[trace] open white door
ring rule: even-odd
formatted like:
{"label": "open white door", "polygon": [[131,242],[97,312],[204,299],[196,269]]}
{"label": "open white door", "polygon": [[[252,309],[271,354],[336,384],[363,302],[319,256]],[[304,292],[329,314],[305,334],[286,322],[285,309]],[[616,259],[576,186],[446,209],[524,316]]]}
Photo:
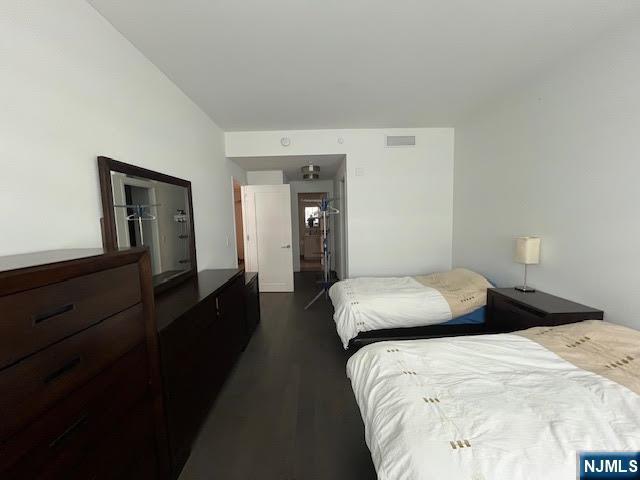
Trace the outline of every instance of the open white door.
{"label": "open white door", "polygon": [[[243,206],[245,229],[245,260],[247,264],[247,270],[252,269],[259,272],[259,287],[262,292],[290,292],[294,290],[290,186],[286,185],[258,185],[242,187],[243,195]],[[255,269],[254,263],[258,264]]]}

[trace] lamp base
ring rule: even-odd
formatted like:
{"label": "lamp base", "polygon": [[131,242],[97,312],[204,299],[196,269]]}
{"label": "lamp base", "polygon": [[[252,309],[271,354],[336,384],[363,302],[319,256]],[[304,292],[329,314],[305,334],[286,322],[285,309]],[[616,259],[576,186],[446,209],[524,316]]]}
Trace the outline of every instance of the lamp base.
{"label": "lamp base", "polygon": [[516,286],[515,289],[522,292],[527,293],[532,293],[536,291],[536,289],[525,285],[526,286]]}

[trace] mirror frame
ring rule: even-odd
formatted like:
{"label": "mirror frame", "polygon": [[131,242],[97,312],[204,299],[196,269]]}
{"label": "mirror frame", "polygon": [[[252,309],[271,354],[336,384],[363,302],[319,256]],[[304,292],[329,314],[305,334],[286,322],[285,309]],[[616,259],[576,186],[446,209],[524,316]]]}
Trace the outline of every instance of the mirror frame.
{"label": "mirror frame", "polygon": [[197,274],[195,235],[193,216],[193,207],[191,181],[186,180],[118,161],[104,156],[99,156],[97,160],[103,211],[102,226],[103,245],[106,250],[111,251],[118,250],[117,233],[115,220],[111,172],[117,172],[179,186],[187,189],[188,198],[190,239],[189,244],[191,268],[155,286],[153,290],[156,294],[174,286]]}

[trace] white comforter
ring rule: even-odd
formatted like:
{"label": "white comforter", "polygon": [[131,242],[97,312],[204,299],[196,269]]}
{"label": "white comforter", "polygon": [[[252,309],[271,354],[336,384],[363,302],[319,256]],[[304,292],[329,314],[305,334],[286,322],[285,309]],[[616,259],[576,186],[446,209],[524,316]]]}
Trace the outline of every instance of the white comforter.
{"label": "white comforter", "polygon": [[514,333],[469,337],[377,343],[363,348],[349,359],[347,370],[366,427],[366,439],[380,480],[568,480],[576,478],[576,452],[580,450],[640,450],[640,396],[612,381],[574,366],[538,344]]}
{"label": "white comforter", "polygon": [[451,309],[442,294],[435,289],[423,285],[411,277],[390,277],[386,278],[364,277],[341,281],[333,285],[329,292],[335,310],[334,315],[337,331],[343,343],[344,348],[347,348],[349,341],[362,331],[430,325],[445,322],[452,319]]}

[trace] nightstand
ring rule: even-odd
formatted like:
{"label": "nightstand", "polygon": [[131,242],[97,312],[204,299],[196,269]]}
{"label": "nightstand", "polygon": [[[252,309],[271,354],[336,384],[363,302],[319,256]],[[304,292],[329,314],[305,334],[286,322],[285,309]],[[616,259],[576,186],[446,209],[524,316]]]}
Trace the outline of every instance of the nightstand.
{"label": "nightstand", "polygon": [[555,296],[540,291],[524,293],[513,288],[496,288],[487,290],[486,330],[491,333],[516,331],[536,326],[551,326],[577,322],[585,320],[602,320],[604,315],[602,311]]}

